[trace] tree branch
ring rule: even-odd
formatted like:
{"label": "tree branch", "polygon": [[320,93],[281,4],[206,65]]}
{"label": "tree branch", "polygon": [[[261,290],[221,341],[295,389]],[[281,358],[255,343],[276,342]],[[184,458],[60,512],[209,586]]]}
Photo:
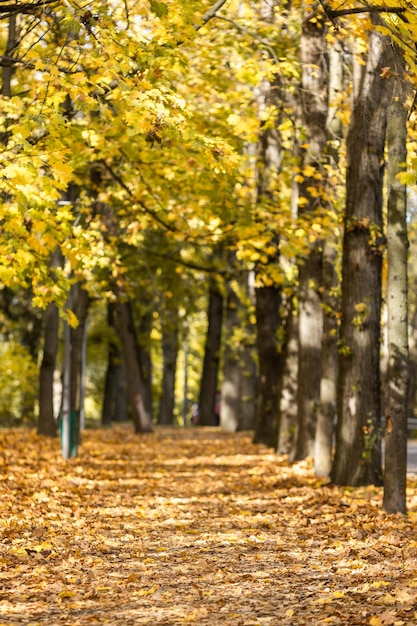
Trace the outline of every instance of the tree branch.
{"label": "tree branch", "polygon": [[20,4],[18,3],[8,4],[0,4],[0,19],[4,19],[9,16],[15,14],[36,14],[40,10],[42,10],[45,5],[57,4],[58,0],[41,0],[38,2],[32,3],[28,2]]}
{"label": "tree branch", "polygon": [[[320,3],[325,13],[336,28],[335,20],[339,17],[356,14],[367,13],[392,13],[400,15],[406,12],[407,8],[403,7],[390,7],[379,5],[374,6],[366,5],[363,7],[349,8],[337,10],[333,10],[328,3],[327,0],[319,0]],[[403,17],[402,19],[407,19]]]}
{"label": "tree branch", "polygon": [[119,174],[115,172],[111,166],[106,163],[104,159],[99,160],[111,176],[128,194],[132,198],[141,206],[144,211],[148,214],[157,222],[167,230],[176,233],[178,232],[177,229],[168,224],[161,218],[157,214],[157,212],[147,207],[145,203],[136,197],[132,191]]}
{"label": "tree branch", "polygon": [[208,21],[210,21],[223,6],[227,1],[228,0],[219,0],[203,15],[201,24],[197,26],[195,26],[195,30],[197,31],[201,29]]}

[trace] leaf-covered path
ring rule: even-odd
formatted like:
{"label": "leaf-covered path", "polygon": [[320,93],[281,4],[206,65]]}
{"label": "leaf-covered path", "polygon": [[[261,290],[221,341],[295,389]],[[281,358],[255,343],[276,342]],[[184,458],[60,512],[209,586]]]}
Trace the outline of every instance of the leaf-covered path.
{"label": "leaf-covered path", "polygon": [[246,626],[320,624],[416,625],[417,616],[417,486],[409,483],[409,517],[386,516],[380,509],[382,492],[376,489],[351,490],[332,488],[317,481],[306,463],[290,467],[263,447],[254,446],[247,434],[226,434],[217,429],[160,429],[154,434],[137,437],[127,428],[86,432],[78,459],[62,461],[57,442],[38,438],[29,431],[4,431],[0,433],[1,484],[0,625],[67,625],[90,624],[169,626],[184,624]]}

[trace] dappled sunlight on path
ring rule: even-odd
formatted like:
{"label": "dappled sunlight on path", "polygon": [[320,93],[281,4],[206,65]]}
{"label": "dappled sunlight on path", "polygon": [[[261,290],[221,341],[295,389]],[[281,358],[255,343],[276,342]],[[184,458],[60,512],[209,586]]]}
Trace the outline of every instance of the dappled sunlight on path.
{"label": "dappled sunlight on path", "polygon": [[291,467],[265,447],[254,446],[248,433],[226,434],[217,429],[157,429],[155,433],[137,437],[126,427],[85,432],[78,459],[62,461],[58,442],[41,439],[29,431],[4,431],[0,433],[1,510],[0,533],[0,624],[49,624],[177,625],[181,624],[246,626],[319,624],[415,625],[417,621],[417,586],[416,485],[409,482],[409,517],[386,516],[381,510],[381,489],[340,490],[315,479],[307,462]]}

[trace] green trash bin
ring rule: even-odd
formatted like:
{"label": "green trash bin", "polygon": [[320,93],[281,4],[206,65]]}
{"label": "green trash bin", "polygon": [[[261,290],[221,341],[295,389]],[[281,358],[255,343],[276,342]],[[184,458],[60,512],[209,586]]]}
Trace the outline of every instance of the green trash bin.
{"label": "green trash bin", "polygon": [[[78,453],[78,448],[80,441],[80,411],[78,410],[76,411],[71,411],[70,414],[70,445],[69,443],[70,458],[75,458]],[[63,423],[62,414],[60,414],[58,419],[60,439],[61,446],[61,450],[63,450]]]}

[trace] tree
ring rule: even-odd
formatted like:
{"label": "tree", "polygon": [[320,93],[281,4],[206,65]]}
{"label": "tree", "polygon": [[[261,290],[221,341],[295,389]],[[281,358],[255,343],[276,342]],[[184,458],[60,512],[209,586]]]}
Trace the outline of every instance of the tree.
{"label": "tree", "polygon": [[387,184],[388,188],[387,249],[388,276],[387,281],[388,333],[388,347],[389,359],[385,407],[386,424],[385,433],[385,459],[383,508],[389,513],[406,512],[407,435],[409,364],[408,337],[408,280],[407,189],[405,183],[399,178],[406,165],[407,157],[407,121],[408,111],[406,99],[409,86],[405,78],[405,65],[403,53],[397,46],[393,46],[390,61],[391,80],[394,84],[392,100],[388,110],[387,143]]}
{"label": "tree", "polygon": [[54,377],[56,369],[56,362],[58,347],[59,313],[58,307],[54,303],[50,303],[46,309],[44,319],[44,342],[42,362],[40,366],[39,383],[39,413],[37,430],[38,434],[52,437],[56,436],[57,426],[54,411],[54,400],[53,396],[54,386]]}
{"label": "tree", "polygon": [[218,425],[216,417],[216,396],[218,391],[219,383],[218,377],[219,371],[224,300],[222,292],[215,276],[211,276],[209,280],[208,306],[207,317],[207,335],[206,333],[203,367],[200,385],[199,400],[199,425],[204,426],[214,426]]}
{"label": "tree", "polygon": [[321,300],[323,311],[323,334],[321,356],[320,400],[317,415],[314,451],[314,463],[316,476],[329,476],[332,462],[334,425],[336,418],[337,345],[339,301],[335,295],[338,291],[339,281],[338,273],[339,239],[334,232],[337,228],[337,221],[340,210],[337,194],[341,189],[339,166],[343,127],[340,115],[341,103],[341,96],[344,92],[343,48],[336,35],[329,45],[328,71],[329,75],[328,99],[329,101],[326,124],[327,144],[322,158],[328,161],[328,170],[325,177],[325,188],[328,220],[332,212],[336,218],[335,228],[328,228],[323,244]]}
{"label": "tree", "polygon": [[[301,93],[302,120],[304,131],[301,169],[299,179],[299,215],[311,221],[321,208],[324,176],[323,165],[323,153],[326,142],[326,125],[328,106],[328,76],[326,60],[326,26],[322,14],[314,14],[311,18],[311,5],[307,1],[303,7],[303,21],[301,39],[302,86]],[[320,400],[322,325],[323,319],[319,290],[321,286],[322,268],[322,243],[318,240],[313,242],[305,258],[300,260],[298,267],[299,288],[298,292],[299,306],[299,350],[298,383],[297,388],[298,426],[295,459],[302,459],[307,456],[313,456],[316,431],[317,411]]]}
{"label": "tree", "polygon": [[153,430],[150,413],[146,409],[145,400],[144,383],[141,374],[140,360],[138,353],[137,340],[132,311],[132,306],[130,302],[121,300],[116,303],[117,323],[117,327],[120,338],[127,376],[127,390],[129,402],[136,433],[152,432]]}
{"label": "tree", "polygon": [[375,28],[379,23],[377,17],[372,17],[374,28],[369,31],[366,54],[362,61],[356,53],[355,64],[356,82],[353,87],[352,113],[347,140],[346,204],[343,243],[341,321],[339,351],[339,373],[337,407],[338,419],[336,434],[336,449],[331,478],[337,484],[361,485],[371,483],[380,484],[382,480],[380,434],[381,400],[379,361],[380,341],[381,279],[382,257],[384,250],[384,239],[382,229],[382,187],[387,108],[391,100],[391,83],[386,79],[383,69],[389,66],[389,40]]}
{"label": "tree", "polygon": [[159,406],[158,419],[158,424],[174,424],[175,395],[175,388],[177,361],[179,346],[179,323],[178,312],[172,304],[167,303],[165,312],[162,317],[162,338],[163,374],[161,386],[161,397]]}

